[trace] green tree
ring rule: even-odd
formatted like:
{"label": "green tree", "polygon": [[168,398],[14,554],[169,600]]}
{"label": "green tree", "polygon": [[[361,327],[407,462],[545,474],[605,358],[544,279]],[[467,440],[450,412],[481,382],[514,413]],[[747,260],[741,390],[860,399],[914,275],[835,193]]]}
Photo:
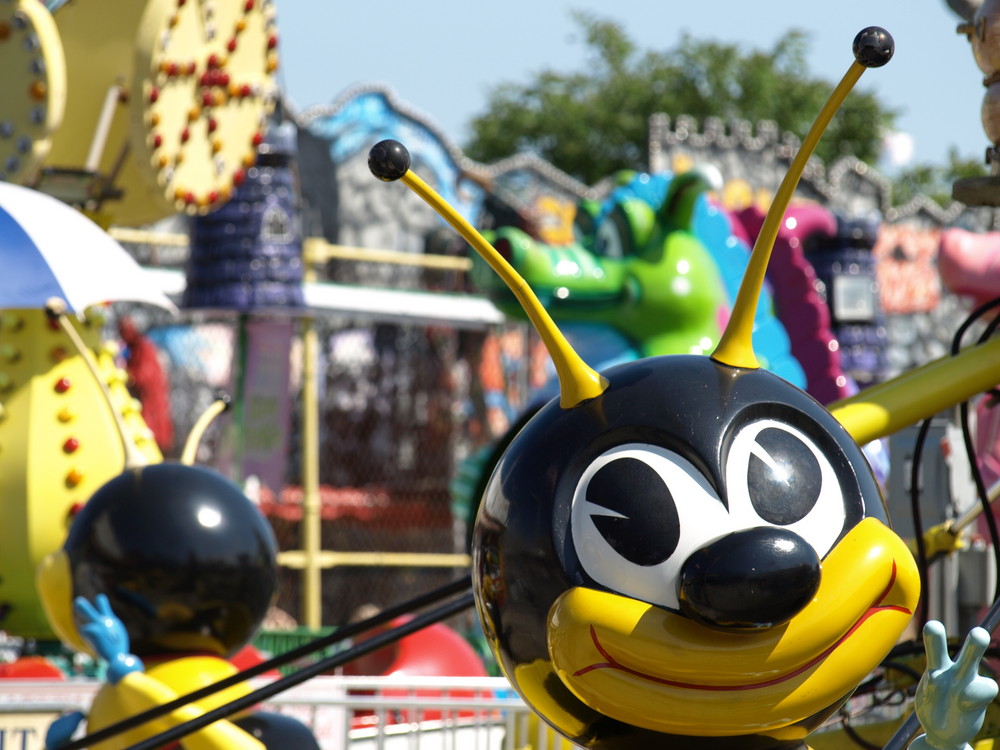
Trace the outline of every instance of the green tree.
{"label": "green tree", "polygon": [[892,202],[896,205],[902,205],[919,195],[925,195],[945,207],[952,202],[952,185],[957,179],[986,176],[989,172],[982,159],[962,158],[954,146],[948,153],[948,164],[941,166],[923,163],[911,165],[901,170],[893,181]]}
{"label": "green tree", "polygon": [[[804,136],[835,84],[810,76],[806,61],[807,35],[793,29],[771,51],[745,51],[737,45],[683,35],[676,47],[663,52],[640,51],[618,23],[583,12],[572,13],[582,32],[587,51],[585,72],[542,71],[526,84],[502,83],[490,92],[485,112],[470,122],[472,136],[465,153],[485,163],[526,151],[536,153],[588,185],[620,169],[645,169],[648,121],[651,114],[690,115],[700,120],[712,116],[724,119],[773,120],[780,130]],[[873,163],[880,152],[881,133],[892,126],[897,113],[883,106],[873,94],[856,89],[838,112],[817,149],[817,155],[826,162],[841,154],[850,154]]]}

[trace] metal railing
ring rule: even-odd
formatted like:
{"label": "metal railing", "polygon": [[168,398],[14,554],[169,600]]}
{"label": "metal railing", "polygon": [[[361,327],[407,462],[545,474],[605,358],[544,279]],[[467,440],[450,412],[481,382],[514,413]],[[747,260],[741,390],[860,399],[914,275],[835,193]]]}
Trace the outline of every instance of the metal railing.
{"label": "metal railing", "polygon": [[[537,720],[504,678],[429,677],[425,678],[355,677],[333,675],[316,677],[263,703],[263,709],[294,716],[311,728],[323,750],[512,750],[529,747],[533,750],[569,750],[575,746],[556,736],[544,723]],[[53,720],[62,709],[87,711],[102,682],[91,680],[70,680],[62,682],[9,680],[0,682],[0,732],[6,717],[49,712]],[[25,744],[25,750],[41,750],[42,733],[34,732],[39,744]],[[267,683],[260,679],[250,682],[256,687]]]}

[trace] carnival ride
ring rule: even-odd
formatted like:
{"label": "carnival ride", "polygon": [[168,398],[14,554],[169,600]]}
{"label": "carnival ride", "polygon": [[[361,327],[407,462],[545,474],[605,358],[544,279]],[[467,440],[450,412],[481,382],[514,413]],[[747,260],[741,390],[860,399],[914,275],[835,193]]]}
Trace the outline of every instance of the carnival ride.
{"label": "carnival ride", "polygon": [[[993,339],[825,408],[759,364],[752,335],[769,251],[800,172],[827,119],[867,65],[884,64],[892,50],[887,34],[874,28],[858,36],[854,64],[806,139],[758,236],[732,315],[710,354],[652,356],[597,372],[581,361],[524,282],[482,237],[409,169],[406,153],[398,144],[378,144],[369,161],[379,179],[400,179],[439,211],[506,281],[545,342],[559,372],[560,396],[540,411],[510,445],[492,478],[475,530],[472,590],[481,619],[507,677],[538,714],[571,740],[594,748],[631,748],[667,740],[679,747],[797,748],[875,667],[901,636],[918,604],[919,574],[910,552],[889,529],[879,490],[857,445],[886,435],[993,387],[1000,350]],[[227,612],[244,632],[260,613],[234,612],[218,598],[172,601],[163,587],[137,580],[124,587],[110,567],[104,580],[87,577],[95,566],[87,535],[97,516],[127,510],[144,475],[169,501],[202,497],[183,488],[197,477],[218,484],[211,472],[154,462],[144,468],[129,466],[127,433],[116,423],[121,466],[75,517],[63,551],[44,566],[42,591],[52,594],[51,618],[63,637],[110,662],[110,684],[86,737],[70,742],[71,719],[52,734],[67,748],[91,746],[152,748],[191,735],[191,747],[257,747],[224,719],[290,686],[471,606],[466,579],[245,671],[217,668],[229,642],[215,648],[204,639],[214,626],[231,633]],[[952,664],[941,632],[932,626],[925,632],[930,668],[917,704],[948,715],[928,722],[928,745],[943,747],[971,740],[996,687],[976,677],[976,664],[988,645],[977,630]],[[174,128],[158,129],[165,115],[153,110],[161,89],[141,85],[145,146],[153,149],[158,206],[198,213],[221,202],[229,184],[196,177],[187,191],[177,171],[192,130],[180,128],[175,150],[154,157]],[[254,692],[238,687],[249,677],[453,595],[452,602]],[[194,681],[194,666],[180,657],[176,680],[138,669],[140,659],[191,648],[192,640],[216,653],[210,669]],[[220,58],[208,56],[199,82],[212,98],[201,101],[210,110],[239,97]],[[200,63],[182,65],[162,47],[154,53],[156,75],[192,84]],[[65,309],[46,300],[34,322],[54,321],[87,367],[87,349],[76,342]],[[119,166],[87,172],[87,200],[106,208],[108,177]],[[965,703],[955,736],[946,736],[956,714],[929,699],[935,691]],[[154,29],[185,27],[182,2],[168,16],[158,7]],[[203,517],[181,512],[198,533],[209,533],[227,514]],[[187,120],[208,138],[220,122],[190,108]],[[238,488],[213,488],[207,496],[245,502]],[[238,167],[220,156],[213,168],[238,182]],[[4,318],[15,332],[25,329],[27,317]],[[236,20],[231,43],[246,28],[247,19]],[[166,631],[147,640],[137,634],[165,627]],[[136,566],[135,574],[158,573],[153,566]],[[188,582],[215,574],[185,572]],[[219,694],[196,709],[186,704]],[[68,605],[79,594],[74,617]]]}
{"label": "carnival ride", "polygon": [[[251,638],[273,597],[276,565],[273,531],[241,490],[213,472],[190,465],[203,429],[226,405],[217,401],[194,426],[180,463],[166,463],[129,387],[114,346],[104,340],[104,305],[122,299],[177,310],[149,275],[96,223],[143,224],[177,214],[202,215],[228,201],[253,165],[276,97],[277,35],[271,0],[213,3],[211,8],[181,1],[52,3],[16,0],[0,10],[0,52],[5,62],[3,137],[3,179],[0,190],[4,274],[0,286],[2,366],[0,370],[0,519],[5,533],[0,555],[0,628],[21,638],[50,640],[54,631],[71,647],[109,660],[107,689],[97,696],[89,721],[94,728],[237,671],[226,659]],[[308,747],[316,742],[307,728],[293,719],[249,711],[240,724],[216,724],[192,742],[203,747]],[[120,531],[115,549],[126,555],[109,568],[108,552],[91,534],[102,523],[105,542]],[[81,606],[75,621],[71,599],[77,592],[97,601],[95,609]],[[80,716],[57,721],[52,737],[72,732]],[[130,643],[148,664],[117,651]],[[109,598],[123,618],[108,626]],[[145,735],[134,733],[103,747],[119,747]],[[184,707],[178,716],[198,715],[196,707]]]}
{"label": "carnival ride", "polygon": [[[103,485],[77,513],[62,547],[39,565],[38,585],[49,620],[67,646],[97,655],[108,665],[106,682],[97,695],[86,719],[92,733],[122,718],[237,674],[237,668],[226,659],[251,639],[271,604],[277,580],[276,541],[267,520],[237,486],[210,469],[163,462],[127,470]],[[191,739],[193,748],[245,748],[318,747],[309,730],[297,720],[260,711],[244,712],[232,721],[216,722]],[[189,704],[161,718],[157,727],[164,729],[249,692],[249,685],[239,683],[207,701]],[[50,732],[49,745],[69,739],[83,715],[62,718]],[[129,731],[100,747],[127,747],[149,736],[152,726]]]}
{"label": "carnival ride", "polygon": [[[203,214],[226,202],[253,162],[277,94],[278,43],[276,13],[272,0],[215,2],[207,11],[198,3],[157,0],[135,3],[106,0],[70,2],[48,2],[65,58],[65,125],[54,130],[46,156],[29,181],[38,188],[95,210],[108,210],[123,227],[148,224],[175,213]],[[18,2],[20,11],[32,3]]]}
{"label": "carnival ride", "polygon": [[[888,528],[880,493],[857,444],[900,426],[882,407],[895,405],[899,392],[915,395],[914,384],[944,383],[934,369],[826,409],[760,367],[751,343],[753,317],[776,231],[806,160],[833,112],[866,67],[884,64],[891,55],[891,40],[882,29],[867,29],[855,41],[856,61],[806,137],[767,215],[727,328],[711,356],[661,356],[594,372],[571,349],[529,288],[504,259],[409,169],[408,155],[398,143],[381,143],[372,150],[372,171],[383,180],[401,180],[438,210],[511,286],[549,350],[559,374],[560,394],[529,421],[508,446],[486,489],[473,540],[474,587],[479,614],[504,673],[527,702],[563,735],[587,747],[799,747],[882,660],[908,625],[919,596],[917,566],[903,544]],[[979,629],[959,660],[957,671],[973,681],[968,664],[983,654],[989,638]],[[977,722],[963,739],[943,738],[929,725],[925,742],[964,745],[979,728]],[[995,684],[984,679],[972,704],[981,710],[996,694]],[[928,651],[940,653],[940,635],[927,630]]]}
{"label": "carnival ride", "polygon": [[[163,0],[140,2],[13,0],[0,11],[0,54],[5,63],[3,138],[3,179],[25,186],[4,185],[4,282],[0,299],[4,356],[0,368],[0,432],[7,447],[0,459],[0,515],[10,539],[1,553],[0,599],[7,613],[0,625],[28,637],[52,637],[32,584],[32,569],[62,542],[72,511],[131,462],[130,451],[148,462],[163,460],[109,346],[102,341],[100,305],[113,300],[140,299],[173,311],[174,307],[129,255],[90,219],[106,227],[112,217],[120,226],[156,221],[180,212],[198,216],[222,204],[244,180],[276,98],[277,38],[275,9],[271,0],[215,3],[207,14],[197,4]],[[50,297],[67,303],[67,316],[46,310]],[[98,361],[96,378],[86,367],[89,355]],[[108,410],[100,389],[110,390],[112,409]]]}
{"label": "carnival ride", "polygon": [[[371,152],[372,171],[383,180],[400,179],[438,210],[508,282],[549,349],[559,374],[560,396],[543,408],[511,443],[488,487],[474,537],[473,591],[480,617],[508,679],[537,713],[567,737],[589,747],[627,748],[667,741],[679,747],[797,748],[881,661],[907,627],[919,598],[919,572],[911,552],[889,528],[878,487],[858,446],[992,387],[1000,351],[992,340],[826,408],[760,366],[752,348],[753,317],[776,229],[806,159],[835,108],[867,66],[885,63],[892,45],[884,30],[868,29],[855,42],[857,58],[804,142],[763,226],[731,317],[713,354],[645,358],[597,373],[580,360],[524,282],[482,237],[409,169],[408,156],[400,143],[380,143]],[[997,694],[994,682],[978,677],[976,667],[989,639],[976,629],[954,663],[945,653],[944,635],[933,625],[925,632],[930,668],[916,700],[928,735],[916,743],[959,748],[976,734],[984,706]],[[361,653],[357,647],[141,743],[138,748],[154,747],[209,725],[218,718]],[[402,627],[421,627],[469,605],[468,594]],[[462,580],[445,592],[452,596],[468,585]],[[367,643],[372,650],[385,643],[377,637]],[[128,721],[150,720],[154,710]]]}
{"label": "carnival ride", "polygon": [[173,310],[173,305],[121,246],[82,213],[51,197],[24,187],[4,183],[0,185],[0,214],[4,239],[0,253],[6,272],[0,282],[0,333],[3,356],[0,368],[0,439],[6,447],[0,454],[0,524],[5,530],[5,542],[0,549],[0,597],[5,609],[0,628],[23,637],[50,638],[52,631],[42,611],[34,583],[34,571],[43,558],[61,545],[72,517],[92,493],[131,462],[156,462],[163,458],[127,388],[125,372],[117,365],[113,345],[103,339],[104,301],[113,299],[134,300]]}

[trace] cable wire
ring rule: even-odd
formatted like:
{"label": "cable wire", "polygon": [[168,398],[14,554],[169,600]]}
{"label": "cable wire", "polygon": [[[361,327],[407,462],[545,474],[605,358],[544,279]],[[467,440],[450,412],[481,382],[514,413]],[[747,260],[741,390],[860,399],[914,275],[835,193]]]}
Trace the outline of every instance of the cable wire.
{"label": "cable wire", "polygon": [[[142,724],[160,717],[174,710],[303,657],[386,623],[404,614],[407,614],[471,588],[471,576],[466,576],[460,579],[383,611],[365,620],[345,626],[328,635],[314,640],[211,684],[163,704],[126,718],[60,747],[59,750],[82,750]],[[402,637],[397,628],[380,635],[387,643]]]}
{"label": "cable wire", "polygon": [[291,687],[378,649],[402,637],[468,609],[474,604],[474,595],[470,592],[455,600],[443,605],[400,626],[390,632],[375,636],[347,650],[330,656],[304,668],[293,674],[286,676],[195,718],[171,728],[132,746],[129,750],[155,750],[180,739],[214,722],[251,707]]}

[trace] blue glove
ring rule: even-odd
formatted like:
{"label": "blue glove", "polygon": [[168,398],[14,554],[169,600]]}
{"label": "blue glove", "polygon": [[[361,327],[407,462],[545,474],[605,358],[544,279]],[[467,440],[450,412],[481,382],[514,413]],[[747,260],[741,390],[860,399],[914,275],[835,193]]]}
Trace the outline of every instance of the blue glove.
{"label": "blue glove", "polygon": [[927,669],[918,684],[915,701],[916,713],[925,732],[910,745],[910,750],[930,748],[937,750],[965,750],[982,726],[986,707],[997,695],[999,686],[992,679],[979,675],[978,666],[990,640],[989,632],[979,627],[972,629],[954,663],[948,655],[946,634],[943,624],[931,620],[925,625],[923,634],[927,659]]}
{"label": "blue glove", "polygon": [[98,594],[95,600],[96,607],[82,597],[77,597],[74,602],[74,609],[81,624],[79,630],[83,638],[87,640],[99,657],[108,663],[107,677],[108,683],[115,684],[128,673],[143,670],[144,666],[139,658],[129,652],[130,643],[126,628],[113,612],[106,595]]}
{"label": "blue glove", "polygon": [[45,746],[46,750],[55,750],[59,747],[68,743],[74,733],[84,718],[84,714],[79,711],[74,711],[63,715],[54,720],[50,725],[46,733],[45,742]]}

